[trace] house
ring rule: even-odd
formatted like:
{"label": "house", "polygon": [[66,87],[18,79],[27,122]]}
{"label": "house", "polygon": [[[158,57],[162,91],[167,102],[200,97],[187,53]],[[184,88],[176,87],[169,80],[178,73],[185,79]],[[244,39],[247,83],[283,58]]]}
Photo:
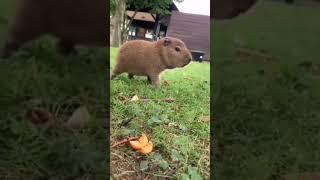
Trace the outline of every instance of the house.
{"label": "house", "polygon": [[210,16],[185,13],[177,11],[172,11],[166,35],[167,36],[175,37],[181,39],[185,42],[192,53],[194,59],[200,60],[201,59],[206,60],[210,60]]}
{"label": "house", "polygon": [[171,13],[167,16],[161,16],[156,14],[152,14],[147,10],[142,10],[136,13],[133,9],[127,8],[126,14],[129,19],[133,19],[131,24],[129,28],[128,40],[139,39],[143,39],[151,41],[157,40],[163,37],[175,37],[183,40],[191,51],[193,56],[193,59],[201,61],[203,60],[210,61],[210,18],[209,16],[193,14],[179,12],[178,8],[173,3],[168,9]]}

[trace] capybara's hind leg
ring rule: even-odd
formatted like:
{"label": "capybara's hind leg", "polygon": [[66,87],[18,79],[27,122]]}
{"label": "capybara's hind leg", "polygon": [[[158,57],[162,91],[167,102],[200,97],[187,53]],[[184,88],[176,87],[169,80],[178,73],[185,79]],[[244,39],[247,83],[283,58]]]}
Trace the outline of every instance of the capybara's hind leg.
{"label": "capybara's hind leg", "polygon": [[60,39],[62,40],[59,40],[58,44],[57,44],[59,52],[64,55],[76,54],[77,53],[75,49],[75,44],[71,41]]}

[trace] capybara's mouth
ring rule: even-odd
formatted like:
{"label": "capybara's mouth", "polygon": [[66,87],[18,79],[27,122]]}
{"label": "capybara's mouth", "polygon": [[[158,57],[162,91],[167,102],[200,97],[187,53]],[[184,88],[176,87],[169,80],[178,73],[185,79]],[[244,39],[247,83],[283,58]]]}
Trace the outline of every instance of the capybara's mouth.
{"label": "capybara's mouth", "polygon": [[190,57],[188,60],[187,58],[187,62],[182,66],[185,66],[189,64],[192,60]]}

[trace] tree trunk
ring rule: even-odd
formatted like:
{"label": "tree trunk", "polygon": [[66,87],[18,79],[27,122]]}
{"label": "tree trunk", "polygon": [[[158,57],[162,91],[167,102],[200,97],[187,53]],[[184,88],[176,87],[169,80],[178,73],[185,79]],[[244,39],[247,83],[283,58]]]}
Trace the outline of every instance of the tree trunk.
{"label": "tree trunk", "polygon": [[122,43],[124,43],[124,42],[127,38],[130,28],[131,25],[134,19],[134,18],[138,12],[140,10],[136,9],[133,15],[127,23],[126,20],[126,16],[124,16],[124,19],[122,33],[122,41],[123,39]]}
{"label": "tree trunk", "polygon": [[122,36],[121,29],[122,22],[124,18],[124,16],[126,12],[126,0],[119,0],[117,5],[115,13],[111,20],[113,24],[113,29],[111,42],[111,46],[115,47],[119,47],[122,43],[121,40],[122,39],[121,36]]}

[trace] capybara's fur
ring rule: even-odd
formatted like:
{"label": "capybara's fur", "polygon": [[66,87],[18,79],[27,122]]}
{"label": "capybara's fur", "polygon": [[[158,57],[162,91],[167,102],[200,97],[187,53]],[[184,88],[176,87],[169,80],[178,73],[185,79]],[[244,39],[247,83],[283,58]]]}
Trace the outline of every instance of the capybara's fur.
{"label": "capybara's fur", "polygon": [[231,19],[236,17],[243,13],[247,12],[258,0],[214,0],[213,2],[212,0],[213,8],[213,13],[211,17],[213,17],[213,19],[221,20],[226,19]]}
{"label": "capybara's fur", "polygon": [[23,44],[27,42],[35,39],[43,35],[52,35],[60,39],[58,45],[62,52],[67,53],[73,51],[76,44],[94,46],[106,46],[108,41],[107,39],[108,35],[107,30],[107,1],[103,0],[91,0],[93,1],[85,0],[17,0],[16,12],[13,18],[10,22],[7,38],[3,48],[2,57],[8,57]]}
{"label": "capybara's fur", "polygon": [[190,63],[192,56],[189,50],[184,42],[179,39],[170,37],[166,37],[154,42],[143,40],[132,40],[127,42],[120,47],[119,52],[116,59],[116,64],[113,70],[111,78],[113,78],[122,73],[128,73],[128,77],[131,78],[135,75],[148,77],[148,81],[156,87],[160,87],[160,79],[159,75],[166,69],[171,69],[179,67],[183,67]]}

